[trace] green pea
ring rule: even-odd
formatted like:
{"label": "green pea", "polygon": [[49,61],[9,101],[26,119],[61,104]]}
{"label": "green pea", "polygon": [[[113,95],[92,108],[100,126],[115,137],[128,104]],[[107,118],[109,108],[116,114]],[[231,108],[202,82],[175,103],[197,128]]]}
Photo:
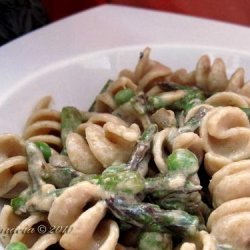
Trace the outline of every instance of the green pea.
{"label": "green pea", "polygon": [[8,244],[5,249],[6,250],[28,250],[28,249],[25,244],[24,244],[20,242],[14,242],[9,244]]}
{"label": "green pea", "polygon": [[134,96],[135,96],[135,94],[133,90],[129,89],[124,89],[119,91],[115,94],[114,98],[117,105],[121,105],[127,102]]}
{"label": "green pea", "polygon": [[27,200],[25,198],[21,197],[17,197],[12,199],[11,200],[10,204],[15,212],[17,210],[21,207],[24,206]]}
{"label": "green pea", "polygon": [[38,142],[35,142],[35,145],[39,148],[42,153],[44,158],[46,161],[47,162],[49,161],[49,157],[50,159],[52,152],[51,154],[51,149],[49,145],[46,143],[40,141],[36,141]]}
{"label": "green pea", "polygon": [[186,176],[190,176],[197,172],[199,167],[198,160],[196,156],[190,151],[186,149],[178,149],[173,152],[167,157],[166,162],[168,169],[170,172],[171,173],[178,174],[182,174]]}

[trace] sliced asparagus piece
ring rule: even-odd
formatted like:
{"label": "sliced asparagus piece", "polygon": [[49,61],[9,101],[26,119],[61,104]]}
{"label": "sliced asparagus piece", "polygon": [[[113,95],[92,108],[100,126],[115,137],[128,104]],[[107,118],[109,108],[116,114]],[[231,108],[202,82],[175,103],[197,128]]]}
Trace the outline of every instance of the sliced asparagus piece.
{"label": "sliced asparagus piece", "polygon": [[151,147],[151,143],[153,139],[154,135],[157,131],[157,125],[155,124],[150,124],[147,129],[146,128],[138,142],[136,147],[127,166],[129,170],[135,171],[138,169],[138,165],[143,159],[146,154],[150,148]]}
{"label": "sliced asparagus piece", "polygon": [[167,177],[163,177],[147,178],[145,180],[145,187],[144,192],[154,198],[160,199],[174,193],[183,193],[188,194],[201,190],[202,187],[200,185],[196,185],[182,176],[174,176],[176,177],[170,176],[165,176]]}
{"label": "sliced asparagus piece", "polygon": [[83,119],[80,111],[74,107],[69,106],[63,108],[61,114],[61,136],[63,147],[63,153],[66,153],[66,139],[67,137],[70,132],[74,132],[81,123]]}
{"label": "sliced asparagus piece", "polygon": [[123,89],[117,92],[114,97],[116,104],[119,106],[129,101],[130,101],[130,100],[134,95],[135,97],[135,94],[133,90],[131,89],[125,88],[127,89]]}
{"label": "sliced asparagus piece", "polygon": [[173,235],[177,237],[183,237],[187,236],[192,235],[197,232],[199,224],[198,222],[198,218],[180,210],[173,210],[169,211],[161,209],[159,206],[149,203],[139,203],[135,201],[129,201],[122,197],[112,197],[106,200],[109,209],[110,209],[114,216],[123,221],[141,228],[146,231],[160,232],[164,233],[168,233]]}
{"label": "sliced asparagus piece", "polygon": [[186,112],[191,109],[191,108],[204,102],[205,98],[204,94],[200,89],[193,87],[186,86],[173,83],[169,83],[165,82],[167,83],[162,83],[158,85],[165,91],[174,91],[181,90],[185,92],[185,95],[176,101],[175,99],[173,102],[169,102],[169,99],[165,99],[165,95],[163,94],[162,94],[158,96],[151,96],[149,99],[149,103],[151,107],[151,108],[156,109],[167,107],[171,108],[169,109],[179,110],[179,111],[183,110]]}
{"label": "sliced asparagus piece", "polygon": [[102,175],[96,179],[95,178],[96,184],[97,184],[103,187],[104,189],[113,193],[123,193],[132,194],[134,195],[139,193],[143,191],[144,189],[144,182],[143,178],[139,173],[134,171],[127,170],[122,172],[111,174],[113,173],[107,173]]}
{"label": "sliced asparagus piece", "polygon": [[77,178],[72,181],[70,185],[73,185],[81,181],[88,181],[94,184],[99,185],[105,190],[115,194],[124,193],[132,195],[138,194],[144,190],[144,180],[140,173],[134,171],[130,171],[126,169],[119,172],[115,172],[113,167],[109,167],[113,169],[109,171],[105,170],[102,175],[84,175]]}
{"label": "sliced asparagus piece", "polygon": [[200,127],[201,122],[203,118],[209,110],[204,107],[200,107],[196,113],[195,113],[193,117],[191,117],[185,124],[184,122],[184,126],[179,128],[178,130],[180,133],[189,132],[193,132]]}
{"label": "sliced asparagus piece", "polygon": [[41,186],[44,184],[45,184],[43,180],[42,181],[41,176],[43,169],[43,168],[45,161],[41,151],[39,149],[33,142],[27,142],[26,145],[26,149],[28,165],[28,171],[31,178],[31,187],[33,191],[34,192],[40,190]]}
{"label": "sliced asparagus piece", "polygon": [[143,92],[140,92],[140,93],[130,99],[130,102],[132,106],[134,109],[138,114],[143,115],[147,114],[147,113],[151,107],[149,105],[148,107],[148,102],[147,98]]}
{"label": "sliced asparagus piece", "polygon": [[68,187],[70,182],[75,178],[81,175],[81,173],[77,171],[72,168],[68,167],[55,167],[49,164],[46,164],[42,172],[42,176],[41,174],[42,179],[48,183],[53,184],[55,187],[60,188]]}

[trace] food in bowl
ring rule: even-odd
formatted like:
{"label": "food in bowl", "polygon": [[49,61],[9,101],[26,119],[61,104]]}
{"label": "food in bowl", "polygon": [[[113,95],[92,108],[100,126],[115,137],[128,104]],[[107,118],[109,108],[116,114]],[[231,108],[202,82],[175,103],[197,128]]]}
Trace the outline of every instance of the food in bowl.
{"label": "food in bowl", "polygon": [[0,135],[0,177],[1,181],[0,196],[9,200],[0,213],[1,242],[8,249],[45,249],[50,248],[74,250],[91,249],[182,249],[230,249],[245,250],[250,249],[250,186],[249,182],[250,146],[250,84],[244,83],[244,71],[240,68],[228,79],[223,61],[217,58],[212,65],[207,55],[200,58],[194,71],[188,72],[184,69],[173,71],[168,67],[150,58],[150,49],[146,48],[140,55],[138,63],[133,71],[124,68],[116,79],[107,81],[88,111],[79,110],[77,107],[65,106],[60,112],[51,108],[52,97],[47,96],[38,101],[27,121],[22,135],[6,134]]}

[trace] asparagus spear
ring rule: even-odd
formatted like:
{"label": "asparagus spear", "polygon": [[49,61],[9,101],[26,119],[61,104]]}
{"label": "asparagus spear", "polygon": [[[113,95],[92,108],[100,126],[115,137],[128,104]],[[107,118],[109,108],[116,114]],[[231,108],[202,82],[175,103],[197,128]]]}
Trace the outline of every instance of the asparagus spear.
{"label": "asparagus spear", "polygon": [[123,89],[117,92],[114,97],[116,104],[119,106],[129,101],[130,101],[130,100],[134,95],[135,97],[135,94],[133,90],[126,88],[124,89]]}
{"label": "asparagus spear", "polygon": [[[10,205],[11,205],[15,213],[19,215],[23,214],[25,215],[29,212],[48,212],[52,203],[56,197],[57,197],[62,194],[65,189],[66,188],[63,188],[59,189],[54,189],[50,191],[43,190],[43,189],[36,192],[29,192],[32,190],[27,189],[28,192],[26,196],[22,194],[15,198],[11,199]],[[35,203],[31,200],[35,200],[40,203],[37,204]]]}
{"label": "asparagus spear", "polygon": [[42,154],[38,147],[32,142],[27,142],[26,147],[28,166],[28,170],[31,180],[30,190],[26,190],[26,193],[21,196],[19,200],[17,199],[12,201],[13,207],[16,207],[16,210],[19,210],[20,214],[23,211],[32,211],[30,212],[48,210],[54,199],[56,197],[57,191],[53,185],[45,183],[42,179],[42,174],[44,170],[44,167],[46,163]]}
{"label": "asparagus spear", "polygon": [[169,235],[157,232],[144,232],[139,236],[139,240],[138,249],[141,250],[172,250],[172,241],[170,236]]}
{"label": "asparagus spear", "polygon": [[166,99],[164,94],[159,95],[157,96],[153,96],[149,97],[149,104],[151,107],[151,109],[157,109],[165,107],[168,107],[174,110],[183,110],[186,112],[191,109],[191,108],[204,102],[205,98],[205,97],[202,91],[197,88],[181,85],[180,85],[173,83],[162,83],[158,85],[164,90],[167,91],[183,90],[185,93],[184,97],[182,97],[178,100],[170,103]]}
{"label": "asparagus spear", "polygon": [[68,106],[70,107],[65,107],[62,109],[61,116],[61,136],[63,147],[63,153],[66,153],[66,139],[68,135],[70,132],[74,132],[81,123],[83,119],[82,120],[82,116],[79,110],[74,107],[72,107]]}
{"label": "asparagus spear", "polygon": [[138,165],[143,159],[146,154],[150,148],[151,146],[151,142],[153,139],[154,135],[157,131],[157,126],[156,124],[152,124],[148,126],[148,127],[143,133],[132,155],[127,167],[128,169],[134,171],[138,169]]}
{"label": "asparagus spear", "polygon": [[144,115],[149,111],[151,111],[151,106],[148,105],[148,101],[146,95],[142,92],[140,92],[140,93],[130,99],[130,102],[132,106],[138,113],[138,114],[143,115]]}
{"label": "asparagus spear", "polygon": [[[70,185],[73,185],[81,181],[88,181],[94,184],[99,185],[105,190],[111,192],[115,194],[124,193],[132,195],[138,194],[144,190],[144,181],[142,176],[138,172],[132,171],[122,168],[122,171],[115,171],[116,167],[119,169],[122,166],[112,166],[106,169],[102,174],[103,175],[84,175],[77,178],[72,181]],[[112,169],[108,170],[110,168]]]}
{"label": "asparagus spear", "polygon": [[44,168],[41,175],[42,179],[48,183],[53,184],[55,187],[60,188],[68,187],[70,182],[75,178],[81,175],[81,173],[77,171],[70,167],[55,167],[49,164],[45,164]]}
{"label": "asparagus spear", "polygon": [[43,169],[44,163],[44,159],[42,154],[41,152],[35,144],[36,143],[31,142],[27,142],[26,145],[26,149],[28,164],[28,171],[31,178],[31,187],[33,192],[40,190],[41,186],[44,184],[45,184],[43,180],[42,181],[41,176]]}
{"label": "asparagus spear", "polygon": [[201,122],[203,118],[209,110],[204,107],[200,107],[194,115],[194,116],[189,119],[185,124],[184,122],[184,126],[180,127],[178,130],[178,132],[182,133],[187,132],[193,132],[200,127]]}
{"label": "asparagus spear", "polygon": [[168,233],[173,235],[177,237],[183,237],[187,236],[192,235],[197,231],[198,227],[198,218],[187,213],[183,211],[177,210],[169,210],[169,211],[161,209],[159,206],[149,203],[139,203],[135,201],[129,201],[122,197],[117,196],[106,199],[107,204],[113,215],[122,221],[136,226],[141,228],[146,231],[160,232],[164,233]]}
{"label": "asparagus spear", "polygon": [[188,194],[201,190],[202,187],[200,185],[196,185],[182,176],[167,176],[165,177],[146,178],[145,181],[145,187],[144,192],[154,198],[160,199],[174,193],[183,193]]}
{"label": "asparagus spear", "polygon": [[198,208],[203,209],[202,207],[198,207],[200,206],[202,202],[199,195],[198,197],[196,193],[189,194],[187,193],[174,193],[160,199],[154,199],[154,202],[162,208],[167,210],[171,210],[175,209],[180,210],[184,210],[192,214],[196,214]]}
{"label": "asparagus spear", "polygon": [[133,171],[126,170],[118,173],[107,173],[100,176],[93,180],[95,184],[102,186],[105,190],[117,193],[137,194],[143,191],[144,187],[143,177],[137,172]]}

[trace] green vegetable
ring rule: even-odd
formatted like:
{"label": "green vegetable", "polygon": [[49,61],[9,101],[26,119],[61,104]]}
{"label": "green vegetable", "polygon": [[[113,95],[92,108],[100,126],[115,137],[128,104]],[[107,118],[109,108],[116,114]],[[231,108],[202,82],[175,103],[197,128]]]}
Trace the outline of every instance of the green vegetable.
{"label": "green vegetable", "polygon": [[46,182],[54,185],[55,187],[60,188],[68,187],[70,182],[75,178],[79,176],[80,174],[80,173],[73,169],[69,167],[55,167],[49,164],[47,164],[44,168],[41,176]]}
{"label": "green vegetable", "polygon": [[194,116],[189,119],[184,125],[178,129],[178,132],[182,133],[187,132],[193,132],[198,128],[199,128],[203,117],[205,116],[208,110],[204,107],[200,107],[196,113],[195,112]]}
{"label": "green vegetable", "polygon": [[116,196],[106,199],[107,204],[112,213],[116,217],[120,220],[138,227],[146,231],[160,232],[164,233],[168,233],[177,237],[183,237],[193,235],[198,230],[199,222],[198,218],[196,216],[192,216],[185,211],[177,210],[173,210],[169,211],[161,209],[159,206],[149,203],[140,203],[132,200],[126,200],[125,198]]}
{"label": "green vegetable", "polygon": [[44,182],[41,178],[41,176],[44,164],[44,159],[42,153],[36,145],[32,142],[27,142],[26,145],[26,149],[28,165],[28,171],[31,178],[31,187],[33,192],[40,190],[41,186],[45,183]]}
{"label": "green vegetable", "polygon": [[153,109],[157,110],[161,108],[164,108],[169,105],[164,101],[164,99],[159,96],[150,96],[149,98],[149,102],[151,106],[152,108],[153,106]]}
{"label": "green vegetable", "polygon": [[14,212],[21,209],[24,205],[25,207],[25,204],[27,200],[26,198],[22,197],[17,197],[12,199],[11,200],[10,205],[11,205],[14,211]]}
{"label": "green vegetable", "polygon": [[65,107],[62,109],[61,116],[61,136],[63,147],[63,153],[67,152],[66,151],[66,139],[69,133],[71,132],[75,132],[78,126],[81,124],[83,119],[80,111],[74,107]]}
{"label": "green vegetable", "polygon": [[140,250],[172,250],[172,243],[171,238],[164,234],[157,232],[144,232],[140,234],[138,248]]}
{"label": "green vegetable", "polygon": [[135,96],[135,94],[133,90],[126,88],[128,89],[124,89],[117,92],[114,97],[116,104],[119,106],[127,102],[134,96]]}
{"label": "green vegetable", "polygon": [[141,116],[146,115],[150,108],[148,104],[147,98],[144,92],[141,92],[139,93],[135,96],[130,99],[130,103],[134,110]]}
{"label": "green vegetable", "polygon": [[158,85],[165,91],[170,91],[183,90],[185,94],[185,95],[178,100],[173,102],[169,102],[169,99],[165,99],[164,93],[158,96],[150,96],[148,100],[149,106],[149,110],[153,110],[167,107],[174,110],[178,111],[182,111],[183,110],[186,112],[191,109],[191,108],[204,102],[205,98],[204,94],[200,89],[193,87],[186,86],[173,83],[162,83]]}
{"label": "green vegetable", "polygon": [[15,242],[8,244],[5,249],[6,250],[28,250],[27,246],[24,244],[20,242]]}
{"label": "green vegetable", "polygon": [[186,149],[178,149],[174,151],[167,157],[166,162],[166,164],[168,169],[171,174],[181,174],[185,176],[190,176],[194,174],[198,171],[199,167],[198,159],[197,158],[192,152]]}
{"label": "green vegetable", "polygon": [[40,141],[36,141],[38,142],[35,142],[35,144],[41,151],[46,162],[48,162],[50,157],[51,157],[51,153],[52,154],[50,146],[46,143]]}
{"label": "green vegetable", "polygon": [[151,147],[151,143],[156,132],[157,132],[157,128],[158,128],[156,124],[151,124],[146,128],[138,142],[134,151],[132,154],[131,159],[128,164],[128,169],[134,171],[138,169],[138,165],[143,159],[150,148]]}
{"label": "green vegetable", "polygon": [[193,184],[193,183],[185,178],[185,176],[181,175],[177,175],[173,176],[162,176],[151,178],[146,178],[145,181],[145,187],[144,192],[152,197],[157,198],[162,198],[174,193],[190,193],[195,192],[201,190],[201,186]]}
{"label": "green vegetable", "polygon": [[121,172],[115,173],[105,173],[102,175],[96,178],[96,184],[101,185],[105,190],[110,191],[114,193],[119,193],[136,194],[142,192],[144,188],[144,183],[143,179],[139,173],[138,172],[126,170]]}
{"label": "green vegetable", "polygon": [[193,89],[191,90],[187,90],[185,96],[179,100],[175,102],[170,105],[171,108],[177,110],[183,110],[186,112],[195,106],[196,106],[203,103],[205,99],[205,97],[201,91],[197,89]]}
{"label": "green vegetable", "polygon": [[101,175],[83,175],[75,178],[71,181],[70,185],[73,185],[83,181],[88,181],[94,184],[99,185],[105,190],[116,194],[119,193],[133,194],[137,194],[143,191],[144,189],[144,180],[142,176],[137,172],[133,171],[130,171],[127,169],[125,164],[121,165],[108,167]]}

